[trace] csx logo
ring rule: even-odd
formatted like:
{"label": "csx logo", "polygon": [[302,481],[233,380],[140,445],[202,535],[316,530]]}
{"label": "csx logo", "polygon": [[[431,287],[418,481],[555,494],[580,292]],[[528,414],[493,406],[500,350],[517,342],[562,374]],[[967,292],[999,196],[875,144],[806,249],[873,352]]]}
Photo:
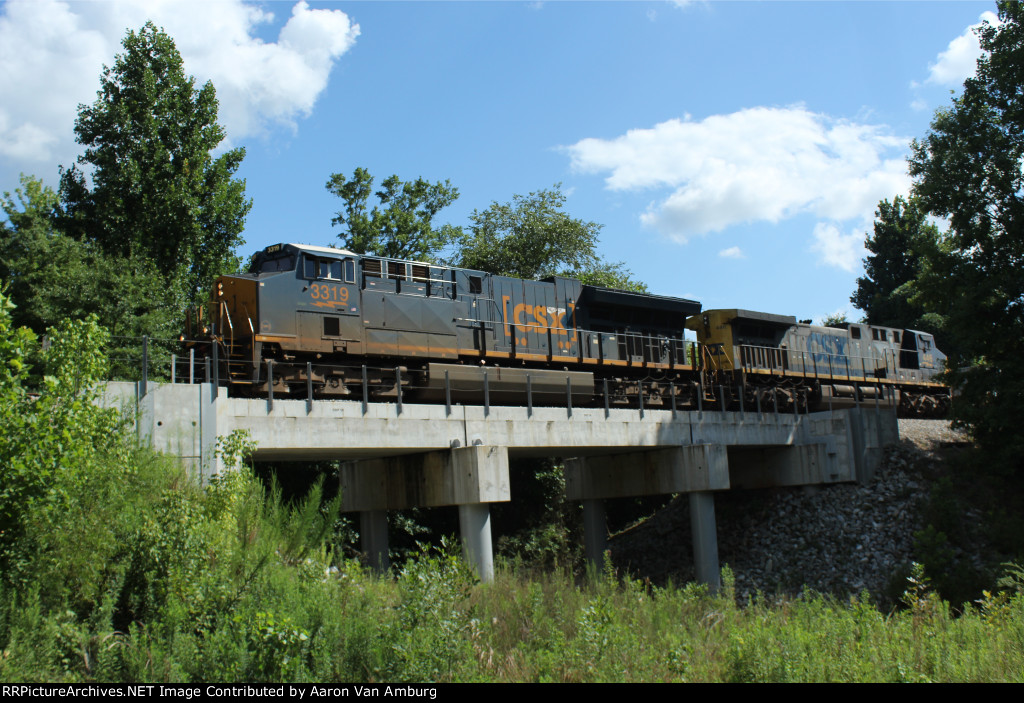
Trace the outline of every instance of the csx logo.
{"label": "csx logo", "polygon": [[[525,334],[529,332],[546,333],[550,329],[551,334],[565,337],[575,333],[574,325],[568,317],[573,311],[573,304],[569,303],[569,309],[522,303],[514,305],[509,315],[510,296],[503,296],[502,300],[505,317],[505,336],[512,337],[510,322],[515,325],[517,334]],[[525,339],[520,341],[525,344]]]}
{"label": "csx logo", "polygon": [[[808,335],[808,349],[812,352],[811,359],[816,362],[828,363],[833,357],[845,357],[846,353],[847,339],[834,335],[819,333],[815,332]],[[822,350],[816,352],[815,349]]]}

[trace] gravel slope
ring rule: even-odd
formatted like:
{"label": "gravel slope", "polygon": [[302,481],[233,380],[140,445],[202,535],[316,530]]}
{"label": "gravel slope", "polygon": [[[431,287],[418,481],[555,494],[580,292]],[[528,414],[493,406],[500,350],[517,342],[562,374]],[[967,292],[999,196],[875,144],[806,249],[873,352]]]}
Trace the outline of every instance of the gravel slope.
{"label": "gravel slope", "polygon": [[[962,443],[966,438],[950,429],[948,421],[900,419],[901,445],[889,448],[873,483],[867,486],[847,484],[827,486],[723,492],[715,495],[720,562],[729,565],[735,574],[737,593],[744,597],[755,592],[797,594],[805,587],[845,597],[866,590],[878,600],[893,579],[901,579],[903,566],[910,561],[914,532],[919,529],[918,504],[927,487],[921,473],[935,460],[933,451],[944,443]],[[609,540],[614,565],[655,583],[691,581],[694,577],[687,497],[683,494],[651,518]]]}

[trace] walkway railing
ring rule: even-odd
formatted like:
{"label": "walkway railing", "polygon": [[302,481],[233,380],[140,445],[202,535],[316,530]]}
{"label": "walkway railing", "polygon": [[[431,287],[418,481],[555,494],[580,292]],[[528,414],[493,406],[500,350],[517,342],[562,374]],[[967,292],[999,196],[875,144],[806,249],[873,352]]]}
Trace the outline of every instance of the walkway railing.
{"label": "walkway railing", "polygon": [[[733,410],[742,413],[810,413],[808,398],[789,394],[786,388],[745,389],[722,374],[705,375],[700,386],[650,374],[647,378],[626,381],[629,394],[608,379],[597,379],[593,387],[581,385],[578,372],[566,372],[564,386],[554,391],[551,370],[514,369],[526,378],[515,390],[499,377],[508,367],[483,367],[476,378],[453,379],[446,370],[443,379],[426,379],[423,372],[399,366],[283,362],[224,359],[217,345],[204,340],[180,340],[116,337],[109,348],[112,379],[137,381],[144,396],[148,382],[246,387],[266,399],[271,408],[277,399],[305,399],[309,411],[316,400],[360,400],[365,414],[370,402],[393,402],[399,415],[405,404],[423,402],[444,403],[448,415],[457,403],[480,405],[488,415],[492,405],[525,406],[531,416],[535,407],[562,407],[571,418],[575,407],[603,407],[607,418],[613,408],[634,408],[643,416],[647,410],[670,410],[674,418],[680,410]],[[810,357],[808,353],[769,347],[742,346],[740,369],[745,372],[794,373],[840,380],[848,378],[847,369],[874,385],[864,393],[855,392],[852,399],[859,405],[873,398],[875,406],[893,404],[894,388],[883,383],[884,375],[871,377],[869,359],[828,355],[828,359]],[[695,369],[713,371],[716,365],[709,355],[696,349],[686,349],[686,357],[702,361]]]}

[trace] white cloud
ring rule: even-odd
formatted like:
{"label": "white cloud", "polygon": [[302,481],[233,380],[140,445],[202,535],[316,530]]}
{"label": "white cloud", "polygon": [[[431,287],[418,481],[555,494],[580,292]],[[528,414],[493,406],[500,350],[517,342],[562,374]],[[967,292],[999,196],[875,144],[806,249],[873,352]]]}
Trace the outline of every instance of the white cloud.
{"label": "white cloud", "polygon": [[56,0],[15,0],[4,3],[0,21],[0,134],[0,157],[22,171],[58,161],[70,165],[78,151],[72,132],[78,104],[94,102],[103,65],[112,65],[127,29],[138,30],[149,19],[172,35],[184,59],[186,72],[195,76],[199,85],[211,79],[217,89],[221,119],[232,141],[264,132],[275,125],[294,127],[297,118],[308,115],[325,87],[334,62],[352,46],[360,30],[341,10],[311,10],[305,2],[296,3],[276,42],[265,42],[256,36],[256,30],[274,16],[240,0],[188,3],[177,0],[86,2],[69,3]]}
{"label": "white cloud", "polygon": [[739,246],[734,246],[721,250],[718,255],[721,257],[726,258],[742,259],[746,257]]}
{"label": "white cloud", "polygon": [[885,127],[831,118],[799,106],[786,108],[751,108],[698,121],[673,119],[648,129],[634,129],[615,139],[584,139],[566,148],[577,171],[608,174],[605,183],[612,190],[671,189],[670,193],[652,204],[640,217],[643,222],[681,243],[694,236],[722,230],[741,223],[760,221],[775,223],[805,212],[833,222],[870,219],[879,200],[907,192],[910,183],[904,158],[908,139],[891,135]]}
{"label": "white cloud", "polygon": [[985,21],[995,25],[999,24],[997,15],[990,11],[985,11],[980,17],[978,23],[970,26],[959,36],[952,40],[945,51],[941,52],[934,63],[929,65],[929,75],[925,82],[945,86],[960,86],[964,80],[974,74],[977,60],[982,54],[978,38],[975,31]]}
{"label": "white cloud", "polygon": [[848,272],[855,272],[866,254],[864,247],[864,229],[857,229],[846,234],[842,233],[833,223],[818,223],[815,227],[813,233],[814,241],[810,249],[819,254],[823,263],[840,268]]}

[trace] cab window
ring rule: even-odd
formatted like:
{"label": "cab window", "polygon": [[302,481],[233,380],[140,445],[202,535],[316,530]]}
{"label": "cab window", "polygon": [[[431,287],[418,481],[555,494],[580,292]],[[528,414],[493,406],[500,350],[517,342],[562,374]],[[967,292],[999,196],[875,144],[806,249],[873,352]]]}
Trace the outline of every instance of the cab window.
{"label": "cab window", "polygon": [[266,259],[261,262],[259,272],[262,273],[288,271],[294,270],[295,264],[295,260],[293,256],[282,256],[270,259]]}
{"label": "cab window", "polygon": [[319,278],[335,280],[341,280],[341,272],[342,262],[333,260],[321,260],[319,268]]}

